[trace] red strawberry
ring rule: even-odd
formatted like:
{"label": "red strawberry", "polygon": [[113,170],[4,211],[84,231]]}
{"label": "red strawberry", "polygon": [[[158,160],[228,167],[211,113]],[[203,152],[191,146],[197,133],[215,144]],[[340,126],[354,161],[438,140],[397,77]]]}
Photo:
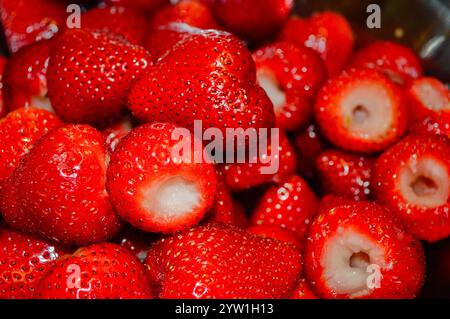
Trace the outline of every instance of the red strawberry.
{"label": "red strawberry", "polygon": [[63,252],[61,248],[43,240],[32,237],[4,228],[0,228],[0,299],[32,299],[36,288],[42,277],[46,272],[60,256]]}
{"label": "red strawberry", "polygon": [[255,41],[259,41],[272,35],[282,26],[287,19],[294,5],[294,1],[290,0],[216,0],[212,6],[214,13],[219,21],[231,32],[243,38]]}
{"label": "red strawberry", "polygon": [[6,106],[4,102],[4,81],[3,76],[5,65],[7,61],[5,57],[1,56],[0,57],[0,118],[7,114]]}
{"label": "red strawberry", "polygon": [[110,7],[94,8],[81,16],[82,27],[90,29],[123,36],[130,42],[136,44],[140,44],[144,38],[147,28],[147,19],[145,14],[140,10],[131,7],[115,6]]}
{"label": "red strawberry", "polygon": [[154,297],[144,266],[131,253],[117,245],[109,243],[105,243],[82,248],[78,250],[72,255],[58,260],[50,271],[44,277],[36,291],[36,298],[41,299],[145,299]]}
{"label": "red strawberry", "polygon": [[300,177],[295,175],[281,183],[268,189],[259,202],[253,213],[251,221],[251,225],[272,225],[292,231],[296,236],[300,243],[304,243],[305,234],[308,226],[317,210],[318,202],[316,196],[305,181]]}
{"label": "red strawberry", "polygon": [[290,298],[290,299],[303,300],[309,300],[318,299],[318,298],[311,290],[306,280],[302,278],[299,281],[296,288],[295,288],[293,293]]}
{"label": "red strawberry", "polygon": [[348,21],[342,16],[334,12],[326,12],[317,13],[307,20],[303,20],[296,17],[291,18],[285,26],[281,34],[280,38],[289,41],[293,41],[299,44],[304,45],[318,52],[326,64],[329,76],[335,76],[339,74],[341,70],[345,67],[352,53],[354,42],[354,38],[353,33]]}
{"label": "red strawberry", "polygon": [[351,62],[351,67],[356,68],[366,67],[379,70],[387,75],[395,82],[401,84],[407,83],[412,80],[418,78],[422,73],[422,67],[419,59],[411,49],[396,43],[388,41],[376,41],[356,53]]}
{"label": "red strawberry", "polygon": [[283,242],[291,244],[300,249],[303,243],[300,242],[295,233],[289,230],[281,228],[277,226],[267,225],[256,225],[254,226],[250,226],[247,230],[248,232],[259,236],[265,238],[271,238]]}
{"label": "red strawberry", "polygon": [[64,25],[66,17],[66,9],[65,5],[55,0],[0,0],[0,16],[3,26],[10,51],[15,52],[21,48],[37,41],[50,38],[58,31],[60,27]]}
{"label": "red strawberry", "polygon": [[19,165],[21,160],[30,150],[39,139],[50,131],[62,125],[59,119],[53,114],[45,110],[31,109],[21,109],[11,112],[4,118],[0,120],[0,134],[2,137],[0,140],[0,191],[5,181]]}
{"label": "red strawberry", "polygon": [[221,224],[210,224],[160,241],[150,251],[146,262],[151,276],[159,281],[160,289],[159,298],[219,299],[246,298],[258,299],[265,298],[281,298],[289,296],[301,271],[301,255],[294,246],[270,239],[262,238],[242,230]]}
{"label": "red strawberry", "polygon": [[364,69],[352,69],[331,80],[328,84],[323,87],[317,98],[315,108],[316,118],[324,135],[335,145],[346,150],[365,153],[372,153],[384,150],[401,138],[406,129],[408,119],[404,96],[402,91],[388,79],[380,73],[374,70]]}
{"label": "red strawberry", "polygon": [[155,12],[166,5],[171,1],[168,0],[105,0],[106,5],[120,5],[142,9],[146,12],[151,14]]}
{"label": "red strawberry", "polygon": [[373,183],[375,198],[392,208],[400,217],[412,232],[421,239],[433,242],[450,236],[450,144],[446,138],[430,135],[428,136],[409,136],[384,153],[377,161],[373,174]]}
{"label": "red strawberry", "polygon": [[443,83],[436,79],[424,77],[413,81],[408,91],[408,95],[410,100],[410,104],[412,108],[412,131],[417,132],[428,132],[440,135],[444,135],[450,138],[450,91]]}
{"label": "red strawberry", "polygon": [[105,138],[105,142],[109,152],[111,153],[115,151],[115,149],[120,141],[132,130],[133,124],[131,118],[126,117],[121,121],[114,124],[102,132]]}
{"label": "red strawberry", "polygon": [[47,97],[48,90],[47,85],[47,69],[49,61],[50,51],[55,40],[43,40],[22,48],[12,55],[5,67],[4,77],[5,89],[5,102],[10,111],[24,107],[32,107],[43,108],[49,110],[53,110]]}
{"label": "red strawberry", "polygon": [[102,123],[110,121],[122,113],[126,104],[126,97],[129,89],[135,81],[151,63],[151,57],[143,48],[132,45],[119,37],[107,36],[107,34],[76,29],[66,31],[60,36],[58,44],[52,52],[47,74],[50,100],[57,114],[65,121],[80,123]]}
{"label": "red strawberry", "polygon": [[256,51],[253,55],[257,69],[257,78],[259,83],[265,90],[274,105],[278,127],[289,130],[296,130],[309,122],[313,112],[312,99],[326,79],[326,70],[319,56],[311,49],[288,42],[275,42]]}
{"label": "red strawberry", "polygon": [[336,207],[322,212],[317,216],[311,226],[304,253],[306,277],[314,292],[324,298],[412,298],[417,295],[423,283],[425,270],[424,255],[420,242],[402,228],[401,222],[394,217],[392,212],[379,205],[368,203],[354,203]]}
{"label": "red strawberry", "polygon": [[121,141],[112,155],[108,171],[108,188],[112,202],[120,216],[137,228],[145,231],[166,233],[176,231],[197,224],[212,206],[216,192],[217,180],[214,165],[207,163],[204,159],[198,163],[194,161],[199,154],[195,149],[191,157],[178,149],[180,142],[187,147],[187,152],[197,142],[189,135],[189,141],[179,139],[176,134],[181,129],[171,124],[161,123],[154,123],[141,126],[130,133]]}
{"label": "red strawberry", "polygon": [[[233,191],[243,191],[261,185],[272,182],[279,182],[295,173],[297,160],[294,149],[286,135],[280,131],[279,134],[275,134],[270,137],[267,143],[267,156],[257,156],[251,160],[248,160],[244,163],[225,164],[221,166],[227,186]],[[272,149],[272,145],[273,141],[277,141],[278,145],[278,149]]]}
{"label": "red strawberry", "polygon": [[119,220],[111,205],[105,187],[106,179],[107,154],[102,134],[89,126],[77,126],[73,125],[59,128],[54,130],[41,139],[23,159],[8,181],[1,194],[1,205],[3,217],[10,226],[27,232],[41,235],[47,238],[56,240],[69,245],[82,245],[109,239],[118,231],[120,224]]}
{"label": "red strawberry", "polygon": [[151,23],[151,27],[154,28],[173,22],[185,23],[191,26],[203,29],[217,29],[218,26],[209,8],[200,2],[193,0],[184,0],[171,6],[167,6],[155,14],[152,18]]}
{"label": "red strawberry", "polygon": [[334,194],[343,196],[357,201],[366,200],[370,194],[370,183],[374,161],[370,158],[343,152],[338,150],[331,149],[324,152],[317,157],[316,164],[322,191],[327,194]]}

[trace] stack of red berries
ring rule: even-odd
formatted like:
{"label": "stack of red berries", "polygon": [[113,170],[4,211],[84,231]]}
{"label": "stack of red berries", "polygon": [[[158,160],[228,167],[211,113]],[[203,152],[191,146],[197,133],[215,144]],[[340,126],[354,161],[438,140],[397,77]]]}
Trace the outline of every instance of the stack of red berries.
{"label": "stack of red berries", "polygon": [[[291,17],[294,0],[181,0],[174,3],[164,0],[126,0],[84,1],[79,26],[66,23],[66,19],[78,20],[66,12],[66,2],[54,0],[0,0],[1,21],[11,56],[0,58],[0,185],[0,298],[413,298],[419,295],[424,281],[426,266],[421,240],[432,244],[450,236],[450,92],[438,79],[423,76],[421,62],[411,49],[392,42],[378,41],[356,51],[353,31],[343,16],[332,12],[319,12],[308,18]],[[172,137],[182,129],[194,131],[195,121],[224,134],[230,128],[249,130],[279,128],[276,146],[270,145],[279,170],[268,175],[261,162],[221,162],[192,160],[205,150],[205,142],[192,135],[186,148],[194,150],[190,161],[173,155],[180,143]]]}

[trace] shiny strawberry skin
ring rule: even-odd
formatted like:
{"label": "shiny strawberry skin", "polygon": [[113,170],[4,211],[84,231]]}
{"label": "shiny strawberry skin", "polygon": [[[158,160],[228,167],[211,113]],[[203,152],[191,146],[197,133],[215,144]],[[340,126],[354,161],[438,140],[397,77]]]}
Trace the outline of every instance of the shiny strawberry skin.
{"label": "shiny strawberry skin", "polygon": [[[43,279],[36,291],[36,299],[149,299],[153,297],[153,294],[149,280],[144,267],[137,258],[123,248],[115,244],[107,243],[103,243],[81,248],[72,255],[58,260]],[[78,282],[76,277],[77,272],[78,267],[80,277]],[[79,289],[74,285],[79,282]]]}
{"label": "shiny strawberry skin", "polygon": [[[155,122],[151,124],[147,124],[135,129],[121,141],[112,155],[108,171],[108,190],[111,196],[111,200],[120,216],[137,228],[145,231],[167,233],[174,232],[198,223],[213,205],[217,186],[217,177],[213,164],[203,162],[195,164],[194,160],[198,153],[193,154],[190,160],[184,160],[173,156],[174,148],[180,141],[172,138],[173,134],[177,127],[171,124]],[[179,177],[195,185],[200,197],[199,202],[190,212],[180,216],[167,216],[152,204],[152,208],[143,207],[142,203],[149,199],[149,195],[145,195],[145,190],[153,187],[157,187],[159,183],[163,183],[175,177]],[[153,197],[152,203],[156,203],[158,199]]]}
{"label": "shiny strawberry skin", "polygon": [[251,225],[272,225],[292,231],[296,236],[300,243],[304,242],[306,230],[309,224],[312,220],[317,210],[318,205],[318,201],[315,195],[306,182],[300,177],[295,175],[279,184],[269,188],[260,200],[252,215]]}
{"label": "shiny strawberry skin", "polygon": [[30,299],[34,297],[35,290],[42,278],[60,256],[64,254],[65,250],[58,246],[46,241],[2,227],[0,230],[0,299]]}
{"label": "shiny strawberry skin", "polygon": [[2,137],[0,141],[0,190],[7,179],[19,165],[21,160],[31,149],[38,140],[52,130],[62,125],[62,122],[53,114],[45,110],[29,109],[22,108],[9,113],[6,117],[0,120],[0,133]]}
{"label": "shiny strawberry skin", "polygon": [[395,82],[401,84],[407,84],[412,80],[418,78],[422,73],[422,67],[419,59],[411,49],[396,43],[389,41],[376,41],[356,53],[352,59],[350,66],[354,68],[359,68],[366,67],[379,70],[387,75]]}
{"label": "shiny strawberry skin", "polygon": [[306,279],[302,278],[303,279],[300,279],[293,293],[290,298],[290,299],[301,300],[314,300],[319,298],[312,292]]}
{"label": "shiny strawberry skin", "polygon": [[112,238],[119,229],[120,222],[109,201],[109,197],[106,191],[106,179],[107,153],[104,144],[104,139],[100,132],[89,126],[69,125],[53,130],[41,139],[23,159],[19,166],[10,177],[1,194],[1,201],[2,213],[5,220],[11,227],[27,232],[35,234],[70,245],[83,245]]}
{"label": "shiny strawberry skin", "polygon": [[330,149],[319,155],[316,160],[316,165],[321,186],[321,190],[326,194],[334,194],[343,196],[358,201],[367,200],[370,194],[370,186],[374,160],[365,156],[360,156],[336,150]]}
{"label": "shiny strawberry skin", "polygon": [[348,21],[340,14],[328,11],[324,11],[316,14],[306,20],[295,17],[291,18],[286,24],[280,36],[282,40],[292,41],[310,48],[318,52],[325,62],[329,76],[333,77],[339,74],[343,70],[351,56],[354,44],[354,35]]}
{"label": "shiny strawberry skin", "polygon": [[[348,203],[326,210],[322,210],[311,225],[304,253],[306,277],[313,291],[323,298],[383,298],[387,299],[398,298],[414,298],[418,293],[424,281],[425,265],[423,249],[419,241],[404,229],[402,223],[394,216],[393,212],[379,205],[371,203]],[[372,289],[363,296],[352,296],[346,293],[340,293],[330,287],[323,264],[321,260],[327,246],[331,241],[334,235],[341,233],[346,230],[350,230],[359,234],[368,241],[381,247],[383,253],[384,263],[378,265],[382,276],[379,288]]]}
{"label": "shiny strawberry skin", "polygon": [[295,233],[287,229],[282,228],[277,226],[267,225],[255,225],[247,228],[248,232],[259,236],[263,238],[269,238],[277,240],[284,243],[288,243],[300,249],[302,248],[302,243],[298,239]]}
{"label": "shiny strawberry skin", "polygon": [[295,285],[301,270],[301,256],[297,249],[291,245],[270,239],[261,238],[230,226],[210,224],[202,227],[194,228],[189,231],[170,238],[163,239],[152,248],[146,261],[151,277],[160,281],[159,297],[164,299],[169,298],[207,299],[212,298],[224,299],[247,298],[259,299],[288,297]]}
{"label": "shiny strawberry skin", "polygon": [[121,115],[124,111],[128,91],[133,83],[151,63],[151,57],[143,48],[131,44],[121,37],[116,37],[102,33],[79,29],[72,29],[64,32],[58,39],[58,44],[52,52],[47,74],[49,94],[52,105],[58,115],[66,122],[93,124],[100,124],[111,121]]}
{"label": "shiny strawberry skin", "polygon": [[110,126],[102,132],[105,139],[105,143],[107,147],[109,153],[113,153],[115,150],[118,144],[124,137],[128,135],[133,128],[133,120],[129,117],[124,117],[122,120]]}

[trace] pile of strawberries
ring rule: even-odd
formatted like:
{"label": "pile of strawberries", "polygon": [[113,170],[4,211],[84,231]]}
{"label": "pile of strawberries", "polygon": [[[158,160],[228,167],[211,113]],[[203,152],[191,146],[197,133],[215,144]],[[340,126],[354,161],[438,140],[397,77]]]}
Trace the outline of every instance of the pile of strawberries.
{"label": "pile of strawberries", "polygon": [[[293,0],[183,0],[170,4],[165,0],[130,0],[80,1],[84,7],[79,26],[68,25],[78,20],[65,11],[70,1],[44,0],[0,0],[1,21],[10,56],[0,58],[0,173],[0,298],[413,298],[419,295],[425,279],[425,260],[422,242],[434,243],[450,236],[450,96],[448,88],[436,78],[424,77],[421,62],[412,50],[394,42],[378,41],[355,50],[355,37],[347,20],[335,12],[319,12],[308,18],[292,17]],[[276,174],[263,173],[263,163],[195,163],[172,157],[177,142],[171,136],[181,127],[193,130],[194,120],[201,120],[204,128],[280,129]],[[194,137],[191,144],[203,143]]]}

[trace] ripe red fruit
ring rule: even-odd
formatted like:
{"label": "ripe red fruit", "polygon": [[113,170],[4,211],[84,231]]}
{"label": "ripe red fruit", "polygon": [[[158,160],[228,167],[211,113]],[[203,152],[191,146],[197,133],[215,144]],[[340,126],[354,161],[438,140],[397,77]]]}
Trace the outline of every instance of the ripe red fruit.
{"label": "ripe red fruit", "polygon": [[367,203],[354,203],[335,207],[321,212],[312,223],[304,252],[306,277],[314,292],[323,298],[414,298],[418,293],[423,283],[425,270],[424,255],[420,242],[402,228],[401,222],[394,216],[392,212],[379,205]]}
{"label": "ripe red fruit", "polygon": [[1,0],[0,3],[1,20],[10,52],[16,52],[21,48],[37,41],[51,38],[64,24],[66,19],[66,9],[65,5],[55,0]]}
{"label": "ripe red fruit", "polygon": [[104,137],[105,137],[105,141],[107,148],[110,153],[113,153],[118,144],[125,136],[129,134],[133,127],[132,119],[126,116],[122,121],[115,123],[106,129],[102,132]]}
{"label": "ripe red fruit", "polygon": [[354,36],[349,22],[342,16],[334,12],[326,12],[317,13],[308,19],[304,20],[297,17],[290,18],[285,26],[280,36],[282,40],[292,41],[310,48],[318,52],[326,64],[329,76],[333,77],[339,74],[347,64],[352,52],[354,44]]}
{"label": "ripe red fruit", "polygon": [[288,243],[300,249],[301,249],[304,243],[300,242],[295,233],[287,229],[282,228],[277,226],[267,225],[255,225],[248,228],[247,229],[248,232],[259,236],[265,238],[269,238],[277,240],[284,243]]}
{"label": "ripe red fruit", "polygon": [[433,242],[448,237],[450,233],[450,144],[446,138],[432,135],[426,136],[409,136],[387,151],[377,160],[373,175],[373,185],[375,198],[392,208],[399,216],[410,230],[421,239]]}
{"label": "ripe red fruit", "polygon": [[151,277],[158,280],[160,288],[158,294],[160,298],[220,299],[243,298],[261,299],[266,298],[287,298],[295,285],[301,270],[301,257],[299,252],[294,246],[270,239],[262,238],[230,226],[219,224],[208,224],[170,238],[163,239],[150,250],[146,261]]}
{"label": "ripe red fruit", "polygon": [[38,140],[50,131],[62,125],[62,122],[53,114],[45,110],[31,109],[25,109],[23,108],[9,113],[6,117],[0,120],[0,134],[2,137],[0,140],[0,190],[7,179],[19,165],[21,160],[30,150]]}
{"label": "ripe red fruit", "polygon": [[[179,137],[174,138],[177,127],[171,124],[161,123],[154,123],[141,126],[130,133],[121,141],[112,155],[108,171],[108,190],[111,196],[111,200],[120,216],[137,228],[145,231],[169,233],[197,224],[213,205],[216,192],[217,180],[214,165],[203,161],[196,163],[194,159],[200,155],[195,149],[189,158],[178,149],[180,142]],[[194,144],[194,138],[190,136],[191,141],[182,141],[191,151]]]}
{"label": "ripe red fruit", "polygon": [[256,51],[253,55],[257,70],[257,79],[259,83],[265,90],[274,105],[277,123],[278,127],[288,130],[296,130],[307,124],[313,114],[312,100],[319,89],[326,79],[326,71],[323,63],[317,53],[310,49],[303,46],[298,46],[289,42],[275,42]]}
{"label": "ripe red fruit", "polygon": [[137,258],[123,248],[117,245],[109,243],[103,243],[81,248],[72,255],[58,260],[49,272],[45,275],[36,291],[36,298],[41,299],[148,299],[154,297],[149,280],[144,267]]}
{"label": "ripe red fruit", "polygon": [[318,298],[311,290],[308,283],[307,282],[303,277],[302,279],[300,279],[293,293],[290,298],[290,299],[303,300],[309,300],[318,299]]}
{"label": "ripe red fruit", "polygon": [[7,112],[6,106],[4,102],[4,81],[3,76],[5,65],[7,61],[5,57],[1,56],[0,57],[0,118],[1,118],[8,113]]}
{"label": "ripe red fruit", "polygon": [[12,55],[5,67],[4,76],[5,92],[4,96],[6,105],[10,111],[25,107],[32,107],[43,108],[48,110],[52,110],[50,103],[47,97],[48,90],[47,85],[47,69],[49,61],[50,51],[55,40],[43,40],[22,48]]}
{"label": "ripe red fruit", "polygon": [[305,234],[308,226],[316,213],[318,204],[317,198],[306,182],[300,177],[296,175],[288,179],[278,185],[273,186],[267,190],[260,200],[252,215],[251,225],[273,225],[292,231],[296,236],[300,243],[304,243]]}
{"label": "ripe red fruit", "polygon": [[129,7],[134,7],[138,9],[144,10],[145,13],[151,14],[155,12],[159,9],[169,4],[170,0],[105,0],[106,5],[119,5]]}
{"label": "ripe red fruit", "polygon": [[335,145],[345,150],[366,153],[372,153],[384,150],[401,138],[406,129],[408,120],[406,105],[403,93],[394,83],[377,71],[368,69],[352,69],[329,81],[320,91],[317,98],[315,108],[316,118],[323,134]]}
{"label": "ripe red fruit", "polygon": [[111,7],[95,8],[82,15],[82,27],[106,33],[110,33],[123,36],[130,42],[134,44],[140,44],[145,36],[147,29],[147,16],[140,10],[132,7],[116,6],[109,6]]}
{"label": "ripe red fruit", "polygon": [[322,192],[326,194],[334,194],[358,201],[367,200],[370,194],[370,186],[374,160],[368,157],[330,149],[319,155],[316,160],[316,165]]}
{"label": "ripe red fruit", "polygon": [[43,240],[13,231],[2,227],[0,231],[0,299],[30,299],[34,297],[35,290],[41,279],[54,263],[64,252],[60,247]]}
{"label": "ripe red fruit", "polygon": [[418,78],[422,73],[422,67],[419,59],[412,50],[404,46],[390,41],[377,41],[362,49],[355,54],[350,64],[354,68],[359,68],[366,67],[379,70],[392,79],[396,83],[403,84],[407,84],[412,80]]}
{"label": "ripe red fruit", "polygon": [[102,134],[89,126],[78,126],[74,125],[59,128],[52,131],[39,141],[23,159],[18,167],[10,177],[1,194],[1,207],[3,216],[7,223],[14,228],[27,232],[35,234],[70,245],[82,245],[109,239],[118,231],[120,224],[119,220],[111,205],[105,187],[106,179],[107,154]]}
{"label": "ripe red fruit", "polygon": [[112,121],[124,111],[128,91],[134,82],[151,63],[151,56],[142,48],[131,44],[120,37],[115,37],[101,33],[78,29],[66,30],[58,39],[58,42],[51,54],[47,75],[50,101],[57,114],[64,120],[68,122],[96,124]]}
{"label": "ripe red fruit", "polygon": [[294,4],[294,0],[217,0],[212,5],[213,12],[219,21],[226,29],[242,38],[248,39],[254,41],[259,41],[272,35],[277,32],[280,27],[286,22]]}

